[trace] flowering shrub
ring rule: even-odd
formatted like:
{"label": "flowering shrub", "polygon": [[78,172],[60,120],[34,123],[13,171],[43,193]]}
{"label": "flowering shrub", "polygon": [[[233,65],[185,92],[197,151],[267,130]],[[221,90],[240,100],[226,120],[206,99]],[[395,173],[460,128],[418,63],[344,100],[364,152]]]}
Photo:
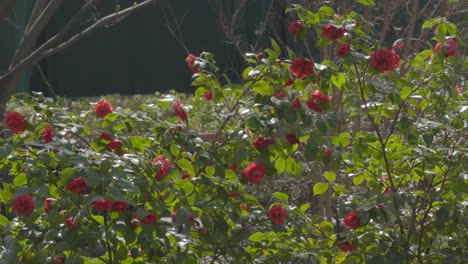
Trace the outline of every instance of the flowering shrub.
{"label": "flowering shrub", "polygon": [[[0,216],[1,242],[0,263],[228,263],[376,263],[386,260],[390,263],[438,263],[445,259],[460,263],[466,257],[466,229],[467,167],[466,142],[467,105],[465,89],[466,81],[459,73],[465,58],[458,53],[448,56],[434,46],[402,59],[397,50],[370,43],[372,31],[364,26],[357,26],[361,16],[353,12],[337,17],[329,6],[322,8],[315,13],[295,5],[288,11],[300,17],[300,30],[316,31],[320,44],[338,48],[338,56],[319,61],[290,51],[286,55],[274,40],[264,53],[246,55],[248,66],[242,73],[242,83],[235,83],[221,76],[212,54],[188,55],[187,64],[193,74],[194,97],[190,99],[175,95],[160,96],[139,111],[122,110],[115,101],[101,100],[83,112],[75,114],[59,107],[40,94],[25,95],[20,98],[23,105],[31,107],[32,113],[24,114],[15,109],[6,115],[5,124],[12,134],[0,140],[1,167],[8,169],[12,181],[3,183],[0,198],[6,209],[5,215]],[[282,186],[264,187],[268,180],[306,177],[304,184],[315,196],[297,204]],[[456,25],[440,19],[427,22],[422,27],[436,29],[435,40],[447,50],[446,35],[456,35]],[[201,124],[213,130],[209,138],[191,129]],[[314,199],[323,199],[327,204],[326,210],[318,210]],[[38,148],[34,143],[43,141],[44,145]],[[312,172],[319,173],[319,178],[311,177]],[[290,33],[296,37],[297,28]]]}

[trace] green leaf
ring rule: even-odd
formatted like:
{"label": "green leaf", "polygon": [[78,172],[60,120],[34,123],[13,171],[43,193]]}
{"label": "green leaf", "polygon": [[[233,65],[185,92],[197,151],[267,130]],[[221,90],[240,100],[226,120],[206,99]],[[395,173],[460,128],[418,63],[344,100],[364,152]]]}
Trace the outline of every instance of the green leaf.
{"label": "green leaf", "polygon": [[368,6],[374,6],[375,4],[374,0],[358,0],[358,2]]}
{"label": "green leaf", "polygon": [[325,13],[326,15],[330,16],[334,16],[335,13],[333,9],[327,6],[322,6],[319,10],[319,12]]}
{"label": "green leaf", "polygon": [[273,195],[277,198],[279,199],[287,202],[289,197],[288,196],[287,194],[280,192],[274,192]]}
{"label": "green leaf", "polygon": [[278,157],[274,165],[276,169],[278,174],[279,174],[283,173],[286,168],[286,160],[285,160],[280,157]]}
{"label": "green leaf", "polygon": [[333,172],[326,171],[324,174],[325,179],[330,182],[330,183],[335,181],[336,179],[336,174]]}
{"label": "green leaf", "polygon": [[180,152],[179,149],[178,145],[174,144],[171,144],[170,146],[170,150],[171,154],[175,157],[178,157]]}
{"label": "green leaf", "polygon": [[185,159],[181,159],[177,161],[178,166],[184,170],[186,170],[191,177],[194,177],[196,173],[195,174],[195,169],[193,165],[191,164],[189,160]]}
{"label": "green leaf", "polygon": [[435,17],[437,18],[434,18],[427,20],[424,22],[422,27],[423,29],[427,28],[431,28],[438,24],[439,22],[440,24],[441,18],[439,17]]}
{"label": "green leaf", "polygon": [[15,187],[19,187],[25,185],[27,181],[27,178],[25,173],[21,173],[15,177],[13,181],[13,183]]}
{"label": "green leaf", "polygon": [[337,87],[340,88],[342,87],[342,86],[346,81],[345,76],[344,78],[343,74],[337,73],[336,75],[332,75],[331,79],[333,84]]}
{"label": "green leaf", "polygon": [[194,184],[188,181],[182,186],[182,188],[187,195],[191,194],[194,190]]}
{"label": "green leaf", "polygon": [[309,209],[310,205],[307,203],[300,206],[300,211],[303,212],[307,211]]}
{"label": "green leaf", "polygon": [[329,184],[328,183],[324,183],[320,182],[315,184],[314,183],[313,190],[314,195],[319,195],[327,191],[329,186]]}
{"label": "green leaf", "polygon": [[4,217],[6,216],[0,215],[0,225],[2,228],[9,224],[9,222],[8,218]]}
{"label": "green leaf", "polygon": [[205,170],[205,172],[208,177],[212,177],[215,173],[215,168],[212,166],[207,166]]}
{"label": "green leaf", "polygon": [[251,241],[258,242],[262,241],[265,236],[265,234],[261,232],[257,232],[250,235],[248,239]]}
{"label": "green leaf", "polygon": [[103,226],[104,226],[104,217],[99,215],[95,215],[91,214],[91,217],[98,223]]}
{"label": "green leaf", "polygon": [[262,95],[272,95],[274,91],[272,87],[264,80],[259,80],[261,81],[256,82],[253,86],[252,90]]}
{"label": "green leaf", "polygon": [[361,174],[362,175],[358,175],[354,177],[353,178],[353,184],[356,186],[360,185],[365,179],[366,178],[365,176]]}
{"label": "green leaf", "polygon": [[280,56],[281,54],[281,49],[277,42],[273,39],[271,39],[271,44],[277,56]]}

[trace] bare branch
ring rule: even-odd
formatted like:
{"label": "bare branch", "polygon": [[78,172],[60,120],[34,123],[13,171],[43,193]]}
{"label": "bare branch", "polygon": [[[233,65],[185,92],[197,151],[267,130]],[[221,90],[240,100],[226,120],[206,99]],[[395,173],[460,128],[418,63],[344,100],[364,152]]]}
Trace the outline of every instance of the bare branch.
{"label": "bare branch", "polygon": [[47,3],[47,0],[36,0],[35,4],[32,11],[27,25],[25,31],[26,32],[30,31],[30,29],[33,24],[37,19],[43,11]]}
{"label": "bare branch", "polygon": [[55,47],[51,48],[51,43],[57,40],[58,36],[62,33],[59,33],[50,39],[40,47],[34,51],[28,56],[12,67],[5,75],[0,77],[0,80],[19,73],[35,64],[44,58],[56,53],[68,47],[85,36],[97,29],[102,27],[110,22],[119,22],[122,18],[127,16],[133,12],[138,10],[150,4],[156,0],[145,0],[145,1],[127,8],[123,10],[109,15],[101,19],[88,27],[79,33],[76,34],[70,38],[66,41],[60,44]]}
{"label": "bare branch", "polygon": [[0,27],[6,19],[11,13],[14,8],[15,8],[17,0],[5,0],[0,7]]}
{"label": "bare branch", "polygon": [[[29,31],[25,32],[21,41],[17,49],[14,57],[12,62],[10,66],[11,67],[17,63],[26,56],[31,50],[37,39],[53,15],[59,7],[63,0],[51,0],[48,5],[44,8],[38,18],[34,21],[29,21],[28,25]],[[35,11],[39,11],[40,6],[39,8]]]}

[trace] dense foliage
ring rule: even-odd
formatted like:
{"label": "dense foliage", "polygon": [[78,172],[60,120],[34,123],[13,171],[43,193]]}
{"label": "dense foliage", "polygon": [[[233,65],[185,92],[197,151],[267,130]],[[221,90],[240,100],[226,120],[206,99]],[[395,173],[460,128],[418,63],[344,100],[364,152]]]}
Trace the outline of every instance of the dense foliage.
{"label": "dense foliage", "polygon": [[[287,11],[298,15],[289,30],[299,41],[307,31],[317,31],[318,46],[331,45],[336,48],[336,57],[318,62],[289,50],[283,51],[273,39],[265,53],[246,53],[249,66],[242,73],[243,83],[233,83],[220,72],[211,53],[187,57],[188,68],[193,71],[194,98],[186,99],[173,94],[159,97],[136,112],[119,108],[119,102],[100,100],[81,113],[70,112],[39,94],[17,96],[15,106],[30,107],[31,111],[24,114],[13,108],[4,119],[11,136],[0,139],[1,167],[7,168],[12,181],[3,183],[0,199],[6,206],[0,224],[2,233],[0,263],[279,263],[461,263],[467,259],[467,180],[468,105],[466,93],[466,80],[461,73],[468,70],[465,52],[461,52],[466,36],[457,36],[457,26],[441,18],[429,19],[422,27],[435,29],[434,43],[425,50],[400,59],[401,40],[392,47],[383,47],[372,38],[373,33],[355,12],[338,17],[330,7],[322,7],[317,13],[295,6]],[[296,177],[305,181],[301,183],[328,202],[327,207],[317,210],[313,201],[300,203],[276,183],[261,191],[265,182]],[[199,135],[200,127],[214,133],[208,137]]]}

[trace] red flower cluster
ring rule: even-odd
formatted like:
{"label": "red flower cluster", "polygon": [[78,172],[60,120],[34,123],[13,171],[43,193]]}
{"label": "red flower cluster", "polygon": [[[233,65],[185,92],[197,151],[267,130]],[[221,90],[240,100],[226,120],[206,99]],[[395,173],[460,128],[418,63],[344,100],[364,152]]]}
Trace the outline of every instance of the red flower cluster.
{"label": "red flower cluster", "polygon": [[342,28],[338,28],[334,26],[331,24],[326,24],[322,29],[322,36],[332,41],[334,41],[338,39],[343,37],[346,31]]}
{"label": "red flower cluster", "polygon": [[449,40],[448,38],[443,46],[442,43],[438,42],[435,46],[435,50],[437,53],[443,48],[441,47],[445,47],[445,55],[446,59],[448,57],[455,56],[457,51],[457,40],[454,38],[450,38]]}
{"label": "red flower cluster", "polygon": [[274,140],[270,138],[266,137],[257,137],[253,143],[253,146],[258,149],[266,148],[270,145],[274,143]]}
{"label": "red flower cluster", "polygon": [[193,54],[189,54],[186,59],[187,64],[189,69],[192,70],[193,73],[199,73],[200,71],[200,69],[198,65],[195,65],[196,59],[196,58]]}
{"label": "red flower cluster", "polygon": [[111,104],[106,100],[100,100],[95,106],[95,111],[98,116],[102,119],[103,118],[109,114],[113,112],[113,110]]}
{"label": "red flower cluster", "polygon": [[179,100],[177,100],[172,103],[174,114],[182,121],[186,121],[187,119],[187,115],[183,108],[183,105],[181,101]]}
{"label": "red flower cluster", "polygon": [[163,156],[159,156],[152,161],[152,166],[156,167],[158,171],[157,175],[154,177],[158,180],[162,179],[163,178],[169,174],[169,171],[171,164],[170,160]]}
{"label": "red flower cluster", "polygon": [[81,225],[79,222],[75,222],[74,217],[69,217],[65,219],[65,225],[72,230],[76,230],[80,229]]}
{"label": "red flower cluster", "polygon": [[308,100],[306,103],[307,107],[312,110],[320,113],[321,112],[323,111],[323,107],[329,103],[330,101],[331,103],[332,97],[330,96],[325,96],[319,91],[315,91],[311,93],[310,96],[312,100]]}
{"label": "red flower cluster", "polygon": [[107,200],[99,199],[91,203],[94,209],[98,211],[111,211],[109,210],[118,211],[123,211],[127,210],[128,206],[128,205],[126,202],[122,201],[116,201],[112,202],[111,200]]}
{"label": "red flower cluster", "polygon": [[279,205],[274,205],[276,206],[272,206],[269,211],[269,217],[271,221],[275,224],[280,225],[284,224],[287,217],[287,213],[285,208],[283,206]]}
{"label": "red flower cluster", "polygon": [[4,122],[9,129],[14,133],[21,133],[25,131],[26,127],[26,123],[22,114],[18,112],[8,112],[5,117],[5,118]]}
{"label": "red flower cluster", "polygon": [[291,33],[296,37],[294,38],[300,38],[304,35],[305,31],[305,24],[301,21],[293,21],[289,23],[288,30]]}
{"label": "red flower cluster", "polygon": [[74,179],[67,185],[66,189],[76,194],[81,194],[85,193],[88,187],[85,182],[85,180],[83,177],[79,177]]}
{"label": "red flower cluster", "polygon": [[355,229],[361,227],[360,219],[358,215],[358,211],[356,210],[357,209],[353,210],[345,216],[343,222],[348,229]]}
{"label": "red flower cluster", "polygon": [[350,44],[351,43],[347,42],[345,43],[337,49],[336,55],[340,57],[342,57],[349,53],[350,49]]}
{"label": "red flower cluster", "polygon": [[34,208],[34,201],[31,195],[27,194],[16,197],[13,202],[13,213],[24,216],[30,215],[33,212]]}
{"label": "red flower cluster", "polygon": [[355,250],[351,242],[349,241],[344,241],[346,242],[338,243],[336,245],[337,247],[344,252],[356,253],[355,252]]}
{"label": "red flower cluster", "polygon": [[262,163],[256,162],[250,162],[247,167],[243,170],[242,169],[241,174],[248,182],[252,183],[257,184],[261,182],[265,176],[266,169],[264,165]]}
{"label": "red flower cluster", "polygon": [[120,150],[123,144],[120,140],[116,139],[115,139],[110,135],[105,132],[102,132],[100,135],[100,137],[106,141],[108,141],[110,142],[106,144],[107,149],[114,150]]}
{"label": "red flower cluster", "polygon": [[46,125],[43,130],[42,135],[43,142],[46,144],[52,141],[53,139],[52,131],[52,127],[50,125]]}
{"label": "red flower cluster", "polygon": [[298,57],[300,58],[295,58],[292,62],[291,67],[290,65],[289,69],[293,75],[297,78],[303,79],[304,78],[308,76],[312,76],[314,73],[314,66],[313,62],[302,57]]}
{"label": "red flower cluster", "polygon": [[400,64],[400,58],[398,54],[394,50],[388,49],[384,49],[386,50],[378,50],[371,56],[370,61],[370,62],[374,69],[381,73],[385,73],[389,71],[391,71],[397,68]]}
{"label": "red flower cluster", "polygon": [[288,133],[286,136],[286,140],[289,144],[293,145],[294,144],[298,144],[300,143],[299,139],[296,135],[295,133]]}

